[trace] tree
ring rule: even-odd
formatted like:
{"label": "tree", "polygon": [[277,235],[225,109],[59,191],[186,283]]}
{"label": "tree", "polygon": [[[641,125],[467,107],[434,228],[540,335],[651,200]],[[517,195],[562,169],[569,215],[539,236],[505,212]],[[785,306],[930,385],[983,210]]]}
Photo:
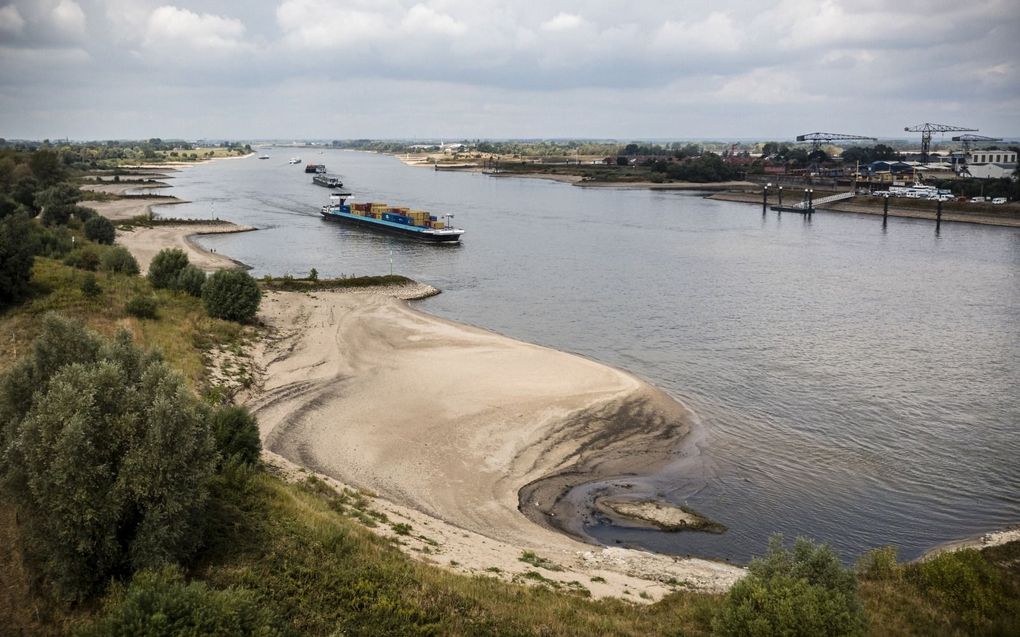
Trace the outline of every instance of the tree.
{"label": "tree", "polygon": [[89,272],[85,277],[81,285],[81,292],[88,298],[93,298],[97,297],[102,293],[102,289],[100,286],[94,273]]}
{"label": "tree", "polygon": [[799,537],[791,552],[783,546],[782,535],[770,538],[768,551],[764,557],[753,560],[748,569],[748,575],[733,586],[713,624],[714,633],[725,636],[779,636],[790,637],[824,635],[832,637],[863,635],[866,627],[855,574],[844,567],[830,548]]}
{"label": "tree", "polygon": [[125,248],[120,246],[116,246],[106,251],[102,257],[102,268],[106,271],[133,276],[139,274],[139,265],[133,255]]}
{"label": "tree", "polygon": [[150,264],[148,272],[148,279],[154,288],[173,288],[181,271],[188,265],[188,257],[181,249],[163,249],[155,256]]}
{"label": "tree", "polygon": [[67,599],[81,599],[99,590],[111,576],[177,562],[189,556],[199,540],[207,491],[215,460],[208,409],[193,396],[182,378],[155,355],[143,353],[123,330],[109,343],[65,319],[48,316],[31,354],[0,379],[0,415],[4,424],[2,468],[23,522],[24,544],[32,560],[56,594]]}
{"label": "tree", "polygon": [[88,219],[84,224],[84,231],[87,238],[101,244],[112,245],[116,234],[114,226],[110,220],[105,217],[99,215],[95,215]]}
{"label": "tree", "polygon": [[185,292],[192,296],[200,297],[202,293],[202,289],[206,281],[206,275],[204,271],[191,264],[187,264],[179,273],[173,286],[174,289]]}
{"label": "tree", "polygon": [[33,222],[19,214],[0,220],[0,306],[8,304],[23,296],[28,291],[34,262],[33,248],[31,239]]}
{"label": "tree", "polygon": [[261,300],[261,293],[255,280],[245,272],[238,270],[221,270],[210,276],[202,290],[202,299],[208,314],[213,317],[242,322],[249,322],[254,319]]}
{"label": "tree", "polygon": [[81,194],[78,188],[70,184],[62,183],[48,187],[34,194],[34,205],[37,210],[42,210],[43,215],[42,220],[48,225],[63,225],[68,221],[74,210],[74,206],[81,199]]}

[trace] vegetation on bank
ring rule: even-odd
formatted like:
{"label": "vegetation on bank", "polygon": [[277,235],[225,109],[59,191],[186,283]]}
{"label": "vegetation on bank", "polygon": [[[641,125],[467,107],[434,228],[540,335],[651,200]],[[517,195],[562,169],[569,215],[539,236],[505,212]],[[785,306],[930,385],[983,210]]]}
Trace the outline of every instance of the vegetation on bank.
{"label": "vegetation on bank", "polygon": [[267,275],[257,280],[265,290],[288,291],[311,291],[335,289],[373,287],[378,286],[399,286],[414,283],[412,279],[398,275],[363,276],[357,277],[342,277],[330,279],[319,279],[316,271],[314,268],[307,277],[297,278],[287,275],[280,277],[274,277]]}

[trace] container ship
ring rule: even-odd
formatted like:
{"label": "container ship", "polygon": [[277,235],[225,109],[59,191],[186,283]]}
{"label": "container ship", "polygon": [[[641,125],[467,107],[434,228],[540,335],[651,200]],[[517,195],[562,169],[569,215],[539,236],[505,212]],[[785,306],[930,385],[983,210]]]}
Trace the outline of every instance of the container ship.
{"label": "container ship", "polygon": [[343,188],[343,183],[339,178],[334,176],[329,176],[324,173],[316,173],[312,180],[313,183],[317,185],[329,188]]}
{"label": "container ship", "polygon": [[412,238],[431,243],[458,243],[465,230],[453,227],[449,223],[454,215],[445,215],[445,221],[426,212],[400,208],[378,203],[357,203],[348,205],[345,202],[350,193],[335,193],[330,196],[330,203],[322,207],[321,212],[322,216],[329,220],[345,222],[380,231]]}

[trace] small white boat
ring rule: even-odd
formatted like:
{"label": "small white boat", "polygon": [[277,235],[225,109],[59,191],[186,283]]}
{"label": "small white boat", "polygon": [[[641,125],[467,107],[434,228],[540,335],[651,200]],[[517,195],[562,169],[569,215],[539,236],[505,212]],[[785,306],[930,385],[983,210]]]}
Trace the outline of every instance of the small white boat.
{"label": "small white boat", "polygon": [[293,165],[294,164],[299,164],[303,161],[298,157],[294,157],[290,159],[288,163]]}

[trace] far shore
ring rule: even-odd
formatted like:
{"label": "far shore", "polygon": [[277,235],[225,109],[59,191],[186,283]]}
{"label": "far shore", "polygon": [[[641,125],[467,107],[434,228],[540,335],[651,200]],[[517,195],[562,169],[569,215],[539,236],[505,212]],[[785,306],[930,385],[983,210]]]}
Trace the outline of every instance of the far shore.
{"label": "far shore", "polygon": [[[1008,204],[1008,208],[1004,206],[1001,216],[979,211],[971,212],[952,210],[944,210],[942,217],[943,222],[958,222],[1009,227],[1020,227],[1020,213],[1016,209],[1017,204]],[[872,201],[865,203],[856,202],[857,199],[868,200],[865,195],[851,200],[815,206],[819,210],[864,214],[882,216],[883,212],[882,202]],[[729,191],[710,194],[707,199],[753,204],[760,207],[762,203],[762,194],[760,188],[757,192],[749,191]],[[889,217],[935,220],[936,214],[934,210],[926,210],[902,206],[894,199],[890,197]],[[769,209],[778,202],[774,194],[768,201]]]}

